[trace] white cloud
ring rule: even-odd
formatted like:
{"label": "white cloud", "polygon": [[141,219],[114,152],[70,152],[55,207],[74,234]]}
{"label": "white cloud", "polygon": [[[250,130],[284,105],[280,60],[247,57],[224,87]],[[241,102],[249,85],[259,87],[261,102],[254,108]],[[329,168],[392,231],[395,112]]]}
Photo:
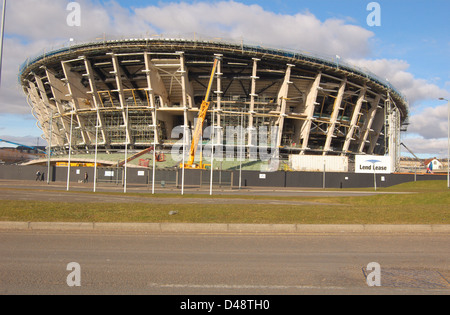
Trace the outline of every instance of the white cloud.
{"label": "white cloud", "polygon": [[447,138],[448,132],[448,110],[447,105],[443,105],[433,108],[429,107],[422,111],[421,113],[413,115],[410,119],[410,127],[408,130],[409,132],[418,134],[425,139]]}
{"label": "white cloud", "polygon": [[5,113],[26,114],[30,114],[30,108],[27,102],[26,97],[18,82],[19,66],[26,60],[28,51],[39,51],[43,45],[48,45],[50,42],[42,41],[37,41],[27,44],[23,44],[18,38],[6,38],[4,41],[4,50],[2,70],[2,79],[0,91],[0,112]]}
{"label": "white cloud", "polygon": [[448,110],[447,105],[442,105],[437,107],[429,107],[419,112],[412,115],[410,119],[410,125],[408,129],[408,133],[402,141],[417,155],[421,154],[424,157],[431,157],[446,158],[448,150]]}
{"label": "white cloud", "polygon": [[28,59],[47,51],[58,49],[69,44],[69,39],[73,38],[78,42],[89,41],[102,36],[104,32],[111,36],[117,36],[122,33],[135,33],[139,30],[148,29],[141,22],[134,19],[127,10],[121,7],[116,2],[111,2],[103,6],[94,3],[89,0],[78,1],[81,5],[81,27],[68,27],[66,20],[70,11],[66,11],[66,6],[69,1],[39,0],[21,0],[8,2],[6,25],[6,37],[4,43],[4,52],[2,70],[2,85],[0,91],[0,113],[30,114],[30,108],[27,103],[26,98],[18,82],[19,66]]}
{"label": "white cloud", "polygon": [[[427,139],[420,137],[415,137],[413,138],[409,138],[402,140],[405,144],[415,155],[425,157],[432,157],[443,158],[447,157],[447,138],[437,138]],[[406,150],[402,148],[405,155],[410,153],[406,151]]]}
{"label": "white cloud", "polygon": [[69,26],[67,23],[67,17],[72,11],[67,10],[68,1],[42,0],[21,0],[9,2],[8,7],[7,25],[6,30],[8,34],[21,37],[28,41],[32,41],[40,39],[55,40],[74,38],[81,41],[91,40],[105,32],[110,35],[126,34],[129,32],[133,34],[138,31],[146,30],[146,26],[129,14],[128,10],[118,5],[115,1],[111,1],[102,5],[90,0],[77,0],[81,8],[81,26]]}
{"label": "white cloud", "polygon": [[200,2],[191,4],[183,3],[174,3],[158,6],[151,6],[144,8],[136,9],[136,17],[150,24],[163,33],[179,34],[195,32],[212,37],[220,37],[224,36],[236,40],[244,39],[244,41],[295,49],[314,51],[333,56],[337,54],[349,57],[364,57],[370,52],[370,40],[374,35],[374,33],[358,26],[347,24],[345,20],[335,19],[329,19],[323,22],[310,13],[298,13],[293,15],[279,14],[264,10],[260,5],[247,5],[232,1],[222,1],[220,2]]}
{"label": "white cloud", "polygon": [[410,66],[405,60],[390,59],[392,60],[384,59],[371,60],[363,59],[349,59],[348,62],[362,68],[366,68],[378,76],[383,79],[388,79],[390,83],[403,94],[404,94],[412,107],[418,105],[420,101],[429,100],[435,100],[441,97],[450,95],[448,91],[442,89],[438,86],[420,78],[415,78],[413,74],[407,71]]}

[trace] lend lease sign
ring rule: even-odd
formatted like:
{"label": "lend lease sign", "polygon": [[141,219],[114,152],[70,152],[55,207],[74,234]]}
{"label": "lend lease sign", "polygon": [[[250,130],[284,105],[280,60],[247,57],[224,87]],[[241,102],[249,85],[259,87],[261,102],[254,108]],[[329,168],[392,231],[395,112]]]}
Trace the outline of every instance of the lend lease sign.
{"label": "lend lease sign", "polygon": [[355,173],[370,173],[383,174],[387,174],[391,173],[390,161],[390,157],[381,156],[377,156],[357,155],[355,158]]}

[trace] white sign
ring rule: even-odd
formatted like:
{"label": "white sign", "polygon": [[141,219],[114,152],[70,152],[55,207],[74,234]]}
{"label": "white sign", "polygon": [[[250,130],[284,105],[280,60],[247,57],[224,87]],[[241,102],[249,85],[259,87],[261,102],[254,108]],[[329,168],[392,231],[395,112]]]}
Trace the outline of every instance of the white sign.
{"label": "white sign", "polygon": [[136,172],[139,173],[136,175],[141,176],[145,176],[145,171],[140,171]]}
{"label": "white sign", "polygon": [[259,174],[259,178],[262,179],[266,179],[266,174]]}
{"label": "white sign", "polygon": [[114,171],[105,171],[105,177],[113,177],[114,175]]}
{"label": "white sign", "polygon": [[391,174],[391,164],[390,157],[386,156],[382,156],[360,155],[355,155],[355,173],[362,173]]}

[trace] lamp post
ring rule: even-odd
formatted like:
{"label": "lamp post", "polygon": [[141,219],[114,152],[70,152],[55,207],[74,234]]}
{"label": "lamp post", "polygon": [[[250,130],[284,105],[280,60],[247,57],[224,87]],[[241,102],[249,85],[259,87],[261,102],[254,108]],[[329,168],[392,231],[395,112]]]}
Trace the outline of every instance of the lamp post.
{"label": "lamp post", "polygon": [[73,122],[73,108],[70,115],[71,119],[70,127],[69,144],[69,155],[68,160],[67,179],[67,183],[66,190],[69,191],[70,187],[70,181],[71,163],[71,158],[72,146]]}
{"label": "lamp post", "polygon": [[49,127],[48,147],[47,154],[48,154],[47,167],[47,184],[50,184],[50,180],[51,164],[51,157],[52,139],[52,134],[53,116],[53,109],[51,112]]}
{"label": "lamp post", "polygon": [[156,117],[157,113],[156,110],[156,106],[154,106],[153,111],[154,111],[153,115],[154,119],[153,124],[153,157],[152,176],[152,193],[154,196],[155,192],[155,187],[156,167],[156,142],[157,128]]}
{"label": "lamp post", "polygon": [[212,197],[213,193],[213,182],[214,158],[214,151],[215,131],[215,112],[213,107],[212,114],[212,126],[210,140],[211,138],[211,161],[210,180],[210,194]]}
{"label": "lamp post", "polygon": [[446,101],[447,101],[448,109],[448,148],[447,165],[447,188],[450,189],[450,101],[447,99],[443,98],[439,98],[439,100]]}
{"label": "lamp post", "polygon": [[96,192],[97,182],[97,176],[98,168],[97,164],[98,158],[98,138],[99,120],[99,110],[98,105],[96,111],[97,115],[95,131],[96,131],[95,141],[95,145],[94,166],[94,185],[93,192]]}
{"label": "lamp post", "polygon": [[1,22],[0,37],[0,85],[1,83],[1,72],[2,68],[3,50],[4,32],[5,27],[5,23],[6,5],[6,0],[3,0],[2,18]]}
{"label": "lamp post", "polygon": [[243,110],[241,113],[240,122],[239,133],[240,131],[238,143],[240,144],[239,160],[240,164],[239,171],[239,190],[241,190],[242,186],[242,162],[243,156],[242,158],[243,152],[243,146],[245,141],[244,138],[244,130],[243,123],[244,125],[243,118]]}
{"label": "lamp post", "polygon": [[366,161],[372,163],[373,167],[374,183],[374,187],[375,191],[377,191],[376,176],[376,171],[375,167],[376,163],[382,162],[378,160],[368,160],[370,161]]}
{"label": "lamp post", "polygon": [[124,193],[127,193],[127,179],[128,159],[128,146],[130,142],[128,128],[129,120],[129,116],[128,105],[127,103],[126,110],[126,126],[125,124],[126,131],[126,135],[125,140],[126,138],[125,151],[125,156],[124,175]]}
{"label": "lamp post", "polygon": [[[187,128],[186,123],[186,119],[185,122],[183,126],[183,147],[182,166],[182,180],[181,191],[181,195],[184,195],[184,191],[185,173],[185,160],[186,146]],[[186,113],[186,108],[185,111]]]}

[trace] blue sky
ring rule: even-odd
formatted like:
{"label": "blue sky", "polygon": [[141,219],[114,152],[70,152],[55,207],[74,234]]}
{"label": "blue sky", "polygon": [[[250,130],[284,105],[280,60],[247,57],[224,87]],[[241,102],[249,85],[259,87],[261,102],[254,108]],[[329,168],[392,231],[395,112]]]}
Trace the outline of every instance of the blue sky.
{"label": "blue sky", "polygon": [[[322,51],[329,55],[337,53],[359,66],[366,67],[380,76],[384,76],[407,96],[411,104],[411,122],[410,131],[402,137],[414,151],[425,156],[446,156],[446,140],[447,128],[445,103],[436,99],[442,97],[450,98],[450,20],[448,16],[450,9],[450,0],[379,0],[381,11],[381,26],[370,27],[367,22],[369,0],[294,0],[251,1],[245,0],[225,1],[123,1],[79,0],[82,10],[83,27],[70,29],[64,24],[67,13],[65,6],[71,1],[61,0],[8,0],[4,64],[2,86],[0,93],[0,137],[20,138],[25,142],[30,140],[32,145],[41,134],[29,109],[24,95],[17,84],[17,71],[19,64],[32,54],[51,48],[72,37],[82,42],[106,32],[124,36],[134,33],[177,31],[184,33],[205,31],[208,36],[208,29],[222,30],[229,33],[230,38],[241,36],[245,41],[275,43],[283,48]],[[313,38],[303,38],[294,31],[302,28],[303,24],[295,24],[295,19],[304,21],[307,15],[314,16],[313,23],[323,30],[317,33],[317,41]],[[193,20],[191,23],[174,19],[169,27],[165,22],[173,17],[173,12]],[[269,17],[266,25],[258,24],[257,14]],[[338,20],[336,34],[332,30],[333,20]],[[262,28],[260,33],[251,27],[252,23]],[[238,8],[236,12],[225,12],[229,9]],[[356,28],[351,31],[347,30],[349,26]],[[171,10],[163,10],[171,4]],[[331,44],[335,40],[343,44]]]}

